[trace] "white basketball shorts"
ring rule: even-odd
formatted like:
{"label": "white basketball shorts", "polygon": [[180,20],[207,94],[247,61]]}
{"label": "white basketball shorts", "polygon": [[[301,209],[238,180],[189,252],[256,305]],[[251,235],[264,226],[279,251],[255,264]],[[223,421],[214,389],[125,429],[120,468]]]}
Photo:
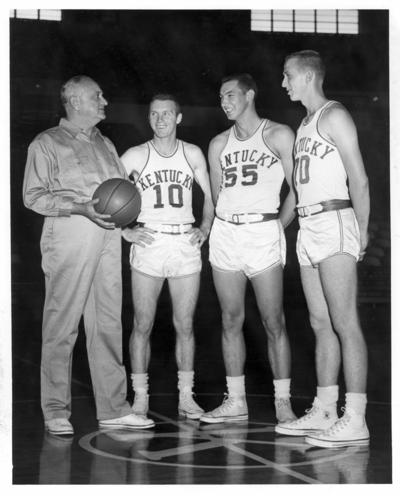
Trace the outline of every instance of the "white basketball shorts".
{"label": "white basketball shorts", "polygon": [[299,217],[300,228],[297,238],[297,254],[300,265],[305,266],[312,266],[316,267],[322,261],[332,256],[339,254],[345,254],[353,256],[357,261],[360,253],[360,237],[358,224],[352,207],[340,210],[324,212],[308,217]]}
{"label": "white basketball shorts", "polygon": [[278,264],[284,266],[286,262],[286,242],[284,233],[280,220],[273,220],[250,224],[237,225],[215,218],[210,236],[210,254],[209,259],[212,266],[215,270],[234,272],[241,271],[249,278],[253,277],[262,272]]}
{"label": "white basketball shorts", "polygon": [[153,233],[154,241],[149,245],[142,247],[136,244],[132,244],[130,254],[130,261],[132,269],[149,276],[161,278],[172,278],[185,277],[200,272],[202,265],[200,247],[191,245],[190,240],[191,234],[180,234],[176,235],[161,233]]}

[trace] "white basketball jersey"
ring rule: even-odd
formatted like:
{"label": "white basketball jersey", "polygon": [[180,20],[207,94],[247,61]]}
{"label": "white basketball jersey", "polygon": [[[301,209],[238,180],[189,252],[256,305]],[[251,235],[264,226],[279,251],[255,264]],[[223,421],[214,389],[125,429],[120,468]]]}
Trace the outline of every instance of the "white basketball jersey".
{"label": "white basketball jersey", "polygon": [[156,150],[151,140],[147,144],[149,151],[147,162],[135,183],[141,194],[142,205],[138,221],[147,223],[177,224],[194,222],[192,210],[192,192],[194,173],[185,156],[183,142],[177,139],[177,146],[175,152],[170,156],[163,156]]}
{"label": "white basketball jersey", "polygon": [[262,133],[268,121],[263,120],[253,135],[246,139],[241,139],[236,135],[235,126],[231,127],[227,143],[220,156],[221,172],[221,185],[216,208],[216,212],[219,216],[243,213],[277,213],[280,202],[279,197],[284,177],[284,173],[280,158],[270,149],[264,140]]}
{"label": "white basketball jersey", "polygon": [[336,146],[325,138],[319,133],[318,124],[322,114],[329,106],[337,102],[329,101],[315,113],[310,122],[307,123],[303,120],[298,129],[294,149],[295,164],[294,169],[294,183],[298,196],[298,202],[297,206],[305,206],[314,204],[333,199],[349,199],[349,194],[347,184],[347,174],[338,150]]}

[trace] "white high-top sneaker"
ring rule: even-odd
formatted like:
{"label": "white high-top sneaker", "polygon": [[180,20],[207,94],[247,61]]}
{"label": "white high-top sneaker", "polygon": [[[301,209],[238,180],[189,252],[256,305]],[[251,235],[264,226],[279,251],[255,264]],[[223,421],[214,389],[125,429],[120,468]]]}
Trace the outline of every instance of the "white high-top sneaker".
{"label": "white high-top sneaker", "polygon": [[200,418],[201,422],[211,423],[226,422],[248,421],[248,410],[245,396],[226,395],[222,405],[211,411],[203,414]]}
{"label": "white high-top sneaker", "polygon": [[327,429],[333,425],[338,420],[336,409],[329,410],[322,404],[318,398],[315,398],[311,409],[307,410],[305,415],[291,422],[279,423],[275,428],[275,432],[286,435],[298,436],[302,436]]}
{"label": "white high-top sneaker", "polygon": [[191,419],[199,419],[204,412],[204,410],[194,401],[192,392],[180,392],[179,397],[178,412],[180,416],[185,417]]}
{"label": "white high-top sneaker", "polygon": [[312,445],[327,448],[331,448],[353,446],[367,446],[369,443],[369,431],[365,421],[365,417],[356,413],[355,411],[350,408],[342,408],[345,414],[329,428],[320,432],[314,433],[307,436],[305,440],[307,443]]}

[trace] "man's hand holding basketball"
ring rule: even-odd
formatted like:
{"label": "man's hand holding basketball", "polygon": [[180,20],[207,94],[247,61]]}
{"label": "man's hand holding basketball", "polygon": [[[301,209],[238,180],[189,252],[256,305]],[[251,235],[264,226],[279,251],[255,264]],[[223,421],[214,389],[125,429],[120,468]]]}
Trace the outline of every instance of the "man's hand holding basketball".
{"label": "man's hand holding basketball", "polygon": [[115,224],[111,222],[107,222],[107,219],[111,216],[108,214],[101,214],[96,211],[94,207],[95,204],[98,203],[99,199],[95,199],[86,202],[80,203],[73,203],[71,214],[80,215],[84,216],[101,227],[107,229],[115,229]]}

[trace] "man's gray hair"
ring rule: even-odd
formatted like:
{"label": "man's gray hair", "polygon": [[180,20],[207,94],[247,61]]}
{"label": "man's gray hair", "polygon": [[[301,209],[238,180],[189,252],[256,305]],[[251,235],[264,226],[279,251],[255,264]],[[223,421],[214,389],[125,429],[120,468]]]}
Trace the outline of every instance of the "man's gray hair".
{"label": "man's gray hair", "polygon": [[61,101],[64,106],[69,102],[69,98],[73,95],[79,94],[79,88],[83,84],[94,81],[91,78],[85,75],[78,75],[71,78],[66,82],[64,84],[61,89],[60,93]]}

